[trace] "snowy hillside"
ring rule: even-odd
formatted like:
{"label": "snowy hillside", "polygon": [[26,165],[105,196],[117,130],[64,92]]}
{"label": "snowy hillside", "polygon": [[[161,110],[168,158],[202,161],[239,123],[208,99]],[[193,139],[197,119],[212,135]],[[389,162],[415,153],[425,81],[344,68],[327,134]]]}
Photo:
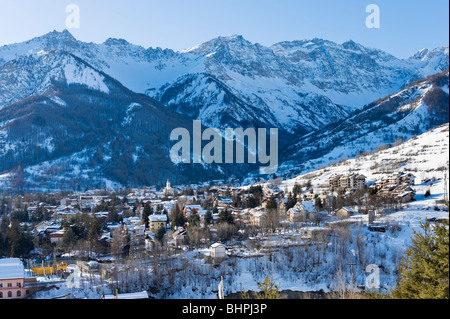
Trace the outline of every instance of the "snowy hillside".
{"label": "snowy hillside", "polygon": [[289,146],[283,153],[288,156],[279,170],[280,174],[296,173],[305,172],[329,165],[340,160],[354,157],[365,152],[372,151],[383,145],[391,145],[399,140],[404,140],[423,133],[436,126],[448,122],[448,70],[442,73],[419,81],[393,94],[368,105],[361,111],[350,117],[338,125],[314,132],[300,139],[299,143]]}
{"label": "snowy hillside", "polygon": [[[327,167],[287,180],[281,183],[280,188],[290,191],[295,184],[306,184],[309,179],[318,193],[328,185],[328,179],[334,175],[342,175],[352,173],[366,175],[366,180],[369,185],[383,177],[399,172],[412,173],[416,178],[417,199],[422,199],[427,189],[431,189],[432,200],[442,199],[444,195],[445,183],[446,181],[448,190],[449,144],[449,124],[447,123],[423,134],[412,138],[398,145],[354,158],[345,160]],[[427,205],[434,206],[434,201],[428,200]],[[447,175],[447,179],[445,182],[445,175]]]}

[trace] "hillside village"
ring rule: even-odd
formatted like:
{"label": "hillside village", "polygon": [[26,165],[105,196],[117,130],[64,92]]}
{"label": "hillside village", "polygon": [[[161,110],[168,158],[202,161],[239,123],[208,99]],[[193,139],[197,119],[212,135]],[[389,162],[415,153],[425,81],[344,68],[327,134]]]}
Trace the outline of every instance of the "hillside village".
{"label": "hillside village", "polygon": [[[246,268],[255,281],[266,272],[279,273],[278,279],[286,285],[291,280],[292,290],[332,291],[337,288],[329,283],[338,274],[334,263],[342,263],[342,276],[363,290],[364,269],[369,262],[383,264],[387,289],[395,279],[395,262],[407,246],[412,229],[425,220],[440,221],[448,218],[448,174],[448,123],[428,133],[398,145],[287,180],[277,178],[242,186],[236,181],[216,181],[202,185],[171,185],[170,180],[162,187],[140,187],[113,191],[95,190],[77,193],[1,195],[0,250],[3,256],[20,255],[23,269],[24,281],[21,285],[31,287],[19,295],[25,297],[65,295],[75,299],[74,290],[60,287],[76,271],[81,271],[92,287],[96,275],[103,284],[94,295],[98,298],[107,296],[145,291],[148,297],[178,297],[182,294],[204,298],[213,297],[216,292],[215,284],[220,276],[228,277],[228,294],[240,291],[244,283],[255,286],[241,271]],[[130,265],[139,264],[138,276],[152,276],[146,284],[134,282],[128,272]],[[173,286],[173,282],[193,280],[180,285],[179,292]],[[349,250],[356,257],[354,262],[348,262]],[[182,279],[180,274],[188,270],[190,275]],[[199,289],[188,290],[194,281]],[[53,287],[54,295],[45,295]],[[382,253],[378,245],[382,245],[386,251]],[[304,262],[304,270],[296,269]],[[156,274],[167,281],[158,281]],[[201,279],[186,279],[194,275]]]}

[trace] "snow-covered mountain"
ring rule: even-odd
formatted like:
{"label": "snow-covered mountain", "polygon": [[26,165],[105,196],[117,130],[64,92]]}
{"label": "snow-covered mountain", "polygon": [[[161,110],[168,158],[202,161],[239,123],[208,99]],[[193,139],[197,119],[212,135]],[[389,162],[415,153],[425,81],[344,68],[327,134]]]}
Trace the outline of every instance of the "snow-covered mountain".
{"label": "snow-covered mountain", "polygon": [[[62,32],[52,32],[26,42],[0,47],[0,64],[24,55],[55,50],[64,50],[82,59],[97,69],[115,78],[128,88],[139,93],[145,93],[183,114],[194,116],[208,125],[221,128],[238,124],[257,127],[263,124],[291,133],[310,132],[327,124],[344,119],[349,112],[375,100],[398,91],[406,84],[432,74],[448,69],[448,46],[429,51],[423,50],[408,59],[399,59],[383,51],[367,48],[352,41],[340,44],[320,39],[276,43],[270,47],[252,43],[240,36],[219,37],[184,51],[176,52],[169,49],[147,48],[131,44],[122,39],[108,39],[103,44],[87,43],[77,40],[66,30]],[[239,104],[239,116],[235,113]]]}
{"label": "snow-covered mountain", "polygon": [[[380,143],[390,143],[399,138],[408,138],[448,121],[448,46],[430,50],[424,49],[407,59],[399,59],[383,51],[367,48],[352,41],[340,44],[320,39],[276,43],[271,48],[249,42],[241,36],[220,37],[180,52],[158,48],[144,48],[121,39],[109,39],[100,44],[79,41],[66,31],[52,32],[25,42],[0,47],[0,176],[5,176],[21,167],[28,176],[28,184],[64,185],[64,181],[56,181],[58,174],[65,182],[71,180],[81,187],[103,183],[135,184],[158,183],[170,177],[173,181],[225,176],[242,176],[250,168],[239,165],[212,167],[197,165],[174,166],[168,158],[171,129],[178,127],[192,127],[192,119],[201,120],[203,125],[222,129],[228,127],[278,128],[280,132],[280,174],[297,173],[378,147]],[[444,71],[444,73],[425,80],[420,79]]]}
{"label": "snow-covered mountain", "polygon": [[31,190],[84,189],[91,186],[155,184],[163,183],[168,178],[175,182],[184,182],[228,176],[244,166],[233,168],[229,165],[174,165],[170,158],[171,141],[170,136],[173,129],[182,127],[192,132],[192,119],[167,108],[144,94],[134,93],[109,76],[62,49],[48,52],[24,56],[8,62],[0,67],[0,175],[8,175],[13,183],[1,186],[15,190],[26,189]]}
{"label": "snow-covered mountain", "polygon": [[340,123],[307,135],[283,151],[285,157],[280,172],[299,173],[315,169],[335,163],[344,159],[348,159],[364,153],[373,151],[383,145],[391,145],[401,140],[405,140],[424,133],[435,127],[448,122],[449,118],[449,70],[443,72],[412,83],[396,93],[368,104],[364,108]]}

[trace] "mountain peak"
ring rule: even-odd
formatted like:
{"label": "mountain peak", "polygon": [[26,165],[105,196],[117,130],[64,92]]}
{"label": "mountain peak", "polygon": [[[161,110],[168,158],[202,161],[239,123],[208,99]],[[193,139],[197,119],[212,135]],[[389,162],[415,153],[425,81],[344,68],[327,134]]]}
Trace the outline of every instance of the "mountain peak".
{"label": "mountain peak", "polygon": [[182,51],[182,53],[190,52],[207,53],[211,53],[216,51],[220,48],[234,46],[250,46],[253,44],[248,41],[241,35],[233,35],[229,36],[219,36],[208,41],[188,49]]}
{"label": "mountain peak", "polygon": [[110,46],[117,45],[126,45],[130,44],[129,42],[124,39],[120,38],[108,38],[103,44]]}
{"label": "mountain peak", "polygon": [[342,43],[342,47],[349,50],[360,51],[362,51],[363,47],[363,46],[357,43],[350,39]]}
{"label": "mountain peak", "polygon": [[58,31],[54,30],[38,38],[40,38],[55,39],[67,41],[77,41],[75,37],[66,29],[62,30],[64,31]]}

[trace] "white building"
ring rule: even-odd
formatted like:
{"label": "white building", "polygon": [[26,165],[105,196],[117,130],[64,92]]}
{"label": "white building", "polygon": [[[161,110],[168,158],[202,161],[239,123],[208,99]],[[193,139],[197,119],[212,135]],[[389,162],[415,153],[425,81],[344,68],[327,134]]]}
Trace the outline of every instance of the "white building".
{"label": "white building", "polygon": [[211,245],[211,252],[210,254],[211,258],[216,259],[221,258],[225,258],[227,257],[226,252],[226,246],[221,243],[215,243]]}

